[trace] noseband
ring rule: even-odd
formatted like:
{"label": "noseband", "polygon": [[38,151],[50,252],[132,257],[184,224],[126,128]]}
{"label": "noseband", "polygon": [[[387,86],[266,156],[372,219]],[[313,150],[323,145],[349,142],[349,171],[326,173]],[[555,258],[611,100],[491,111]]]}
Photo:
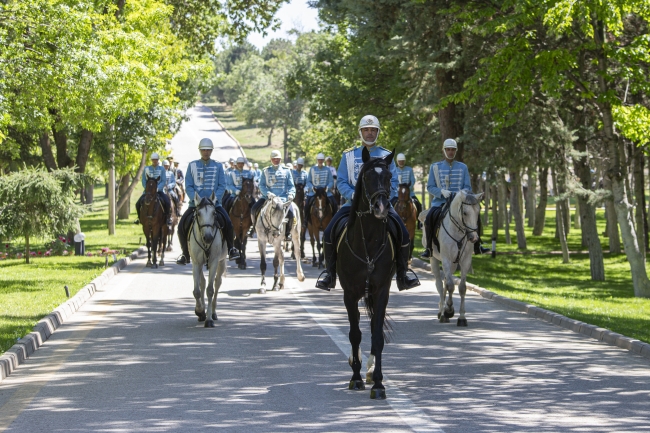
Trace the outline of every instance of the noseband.
{"label": "noseband", "polygon": [[[463,207],[466,206],[472,206],[478,203],[474,198],[475,203],[465,202],[461,202],[460,210],[461,220],[460,222],[452,215],[450,208],[448,211],[450,219],[456,228],[462,233],[462,237],[459,239],[455,239],[444,225],[444,217],[441,224],[441,225],[447,234],[457,245],[458,253],[453,263],[459,263],[463,251],[468,242],[468,238],[471,233],[478,232],[478,226],[475,228],[467,225],[464,220]],[[480,212],[480,206],[479,208],[479,214]]]}
{"label": "noseband", "polygon": [[[205,259],[206,263],[209,260],[211,247],[216,237],[216,231],[223,228],[219,226],[218,221],[216,207],[211,201],[203,198],[195,210],[195,216],[191,231],[194,239],[204,252]],[[213,208],[214,219],[212,224],[202,224],[199,220],[199,210],[209,206]],[[200,239],[197,239],[196,231],[200,231],[206,227],[210,227],[213,235],[212,240],[208,245],[203,240],[203,236],[200,236]],[[198,230],[193,230],[195,225],[198,226]]]}
{"label": "noseband", "polygon": [[[274,226],[272,221],[271,216],[274,212],[274,209],[272,209],[275,206],[272,201],[270,206],[271,210],[267,209],[263,213],[261,220],[261,223],[268,238],[269,233],[273,234],[273,237],[278,237],[281,233],[282,224],[284,223],[284,219],[288,211],[289,207],[286,208],[286,210],[282,209],[283,216],[278,227]],[[265,223],[265,219],[268,220],[269,225],[267,226]]]}

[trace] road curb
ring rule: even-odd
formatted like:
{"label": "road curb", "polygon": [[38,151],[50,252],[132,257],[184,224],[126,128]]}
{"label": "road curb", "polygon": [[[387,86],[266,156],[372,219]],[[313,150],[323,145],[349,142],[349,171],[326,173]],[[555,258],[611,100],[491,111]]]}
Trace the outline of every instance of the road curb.
{"label": "road curb", "polygon": [[[471,283],[466,282],[467,288],[477,293],[486,299],[497,302],[517,311],[522,312],[551,324],[561,327],[597,340],[606,344],[628,350],[645,358],[650,359],[650,344],[619,334],[607,329],[566,317],[558,313],[529,304],[502,296]],[[412,266],[431,271],[431,265],[422,260],[414,257],[412,261]],[[455,281],[459,283],[459,279],[455,278]]]}
{"label": "road curb", "polygon": [[[211,114],[213,118],[227,135],[236,143],[238,147],[240,152],[245,159],[246,155],[240,143],[225,127],[216,116],[213,110],[208,107],[205,108],[209,109]],[[198,104],[204,107],[206,106],[202,104]]]}
{"label": "road curb", "polygon": [[39,349],[52,334],[58,328],[84,304],[87,300],[91,298],[98,289],[102,287],[111,279],[140,255],[147,252],[146,247],[140,247],[128,256],[119,260],[84,287],[74,296],[56,308],[48,315],[43,318],[34,326],[33,331],[19,340],[0,357],[0,383],[6,378],[20,365],[24,363],[29,356]]}

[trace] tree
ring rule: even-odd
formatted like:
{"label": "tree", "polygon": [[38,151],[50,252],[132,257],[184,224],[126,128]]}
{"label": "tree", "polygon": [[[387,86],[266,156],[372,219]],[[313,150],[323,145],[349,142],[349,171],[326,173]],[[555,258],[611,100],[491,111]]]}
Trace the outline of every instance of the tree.
{"label": "tree", "polygon": [[0,237],[25,237],[25,261],[29,264],[30,252],[30,239],[37,237],[53,237],[74,227],[78,218],[84,214],[84,208],[75,202],[74,189],[81,184],[81,177],[70,169],[63,169],[49,172],[45,169],[24,167],[24,169],[0,178]]}

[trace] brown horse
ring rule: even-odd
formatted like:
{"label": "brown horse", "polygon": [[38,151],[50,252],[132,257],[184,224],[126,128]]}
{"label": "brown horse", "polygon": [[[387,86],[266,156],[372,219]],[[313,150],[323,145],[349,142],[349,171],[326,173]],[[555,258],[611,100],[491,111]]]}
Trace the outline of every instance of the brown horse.
{"label": "brown horse", "polygon": [[[300,259],[305,259],[304,246],[307,228],[307,223],[304,216],[305,216],[304,210],[305,204],[305,191],[304,193],[305,185],[303,184],[295,184],[296,194],[293,201],[297,206],[299,210],[300,218],[303,223],[300,228],[300,238],[301,246],[300,251],[301,255]],[[295,256],[292,252],[292,259],[295,259]]]}
{"label": "brown horse", "polygon": [[[168,226],[168,234],[166,242],[167,244],[167,251],[171,251],[175,230],[178,224],[179,220],[177,209],[174,201],[171,196],[171,194],[168,190],[165,194],[166,194],[170,201],[170,214],[172,221],[172,225]],[[175,187],[175,191],[178,195],[179,188]],[[182,203],[182,201],[179,197],[179,203]],[[161,248],[159,248],[159,252],[161,252]]]}
{"label": "brown horse", "polygon": [[[165,220],[164,214],[164,210],[157,193],[157,187],[160,177],[154,178],[147,177],[145,189],[144,199],[140,210],[139,219],[143,227],[143,232],[146,236],[148,252],[148,258],[147,267],[158,268],[157,255],[158,243],[162,241],[162,249],[160,265],[164,266],[164,254],[168,232],[168,227]],[[152,251],[153,253],[153,262],[152,259]]]}
{"label": "brown horse", "polygon": [[248,237],[247,233],[252,224],[251,213],[251,208],[254,201],[255,184],[253,179],[247,178],[242,178],[242,186],[240,194],[236,196],[229,211],[229,215],[233,225],[235,238],[234,245],[239,251],[241,257],[237,259],[238,269],[246,270],[246,246]]}
{"label": "brown horse", "polygon": [[410,244],[409,260],[411,260],[414,247],[415,230],[417,222],[417,209],[410,196],[410,188],[408,184],[399,184],[398,189],[398,198],[395,207],[396,212],[398,213],[405,225],[409,234]]}
{"label": "brown horse", "polygon": [[[320,187],[315,189],[315,193],[310,213],[310,220],[308,224],[313,257],[312,258],[312,266],[320,269],[324,266],[323,263],[324,258],[323,249],[320,232],[324,232],[325,229],[329,224],[334,214],[330,201],[324,188]],[[316,260],[314,245],[317,240],[317,249],[319,254],[318,263]]]}

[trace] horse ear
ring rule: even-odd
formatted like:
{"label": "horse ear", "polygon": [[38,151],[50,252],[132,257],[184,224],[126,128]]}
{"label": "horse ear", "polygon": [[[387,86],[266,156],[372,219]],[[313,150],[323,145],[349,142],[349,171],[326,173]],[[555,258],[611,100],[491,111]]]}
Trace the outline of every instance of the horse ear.
{"label": "horse ear", "polygon": [[362,160],[364,164],[370,159],[370,154],[366,146],[364,146],[362,152]]}
{"label": "horse ear", "polygon": [[393,150],[385,159],[388,165],[390,165],[393,161],[394,156],[395,152],[395,149],[393,149]]}
{"label": "horse ear", "polygon": [[480,202],[483,198],[484,194],[482,191],[480,194],[478,194],[475,196],[477,200],[478,201]]}
{"label": "horse ear", "polygon": [[155,179],[157,182],[160,181],[160,176],[156,177]]}
{"label": "horse ear", "polygon": [[215,203],[216,196],[215,195],[214,191],[213,191],[210,197],[211,202]]}
{"label": "horse ear", "polygon": [[287,208],[288,207],[292,205],[292,201],[288,201],[284,203],[283,202],[283,207]]}

